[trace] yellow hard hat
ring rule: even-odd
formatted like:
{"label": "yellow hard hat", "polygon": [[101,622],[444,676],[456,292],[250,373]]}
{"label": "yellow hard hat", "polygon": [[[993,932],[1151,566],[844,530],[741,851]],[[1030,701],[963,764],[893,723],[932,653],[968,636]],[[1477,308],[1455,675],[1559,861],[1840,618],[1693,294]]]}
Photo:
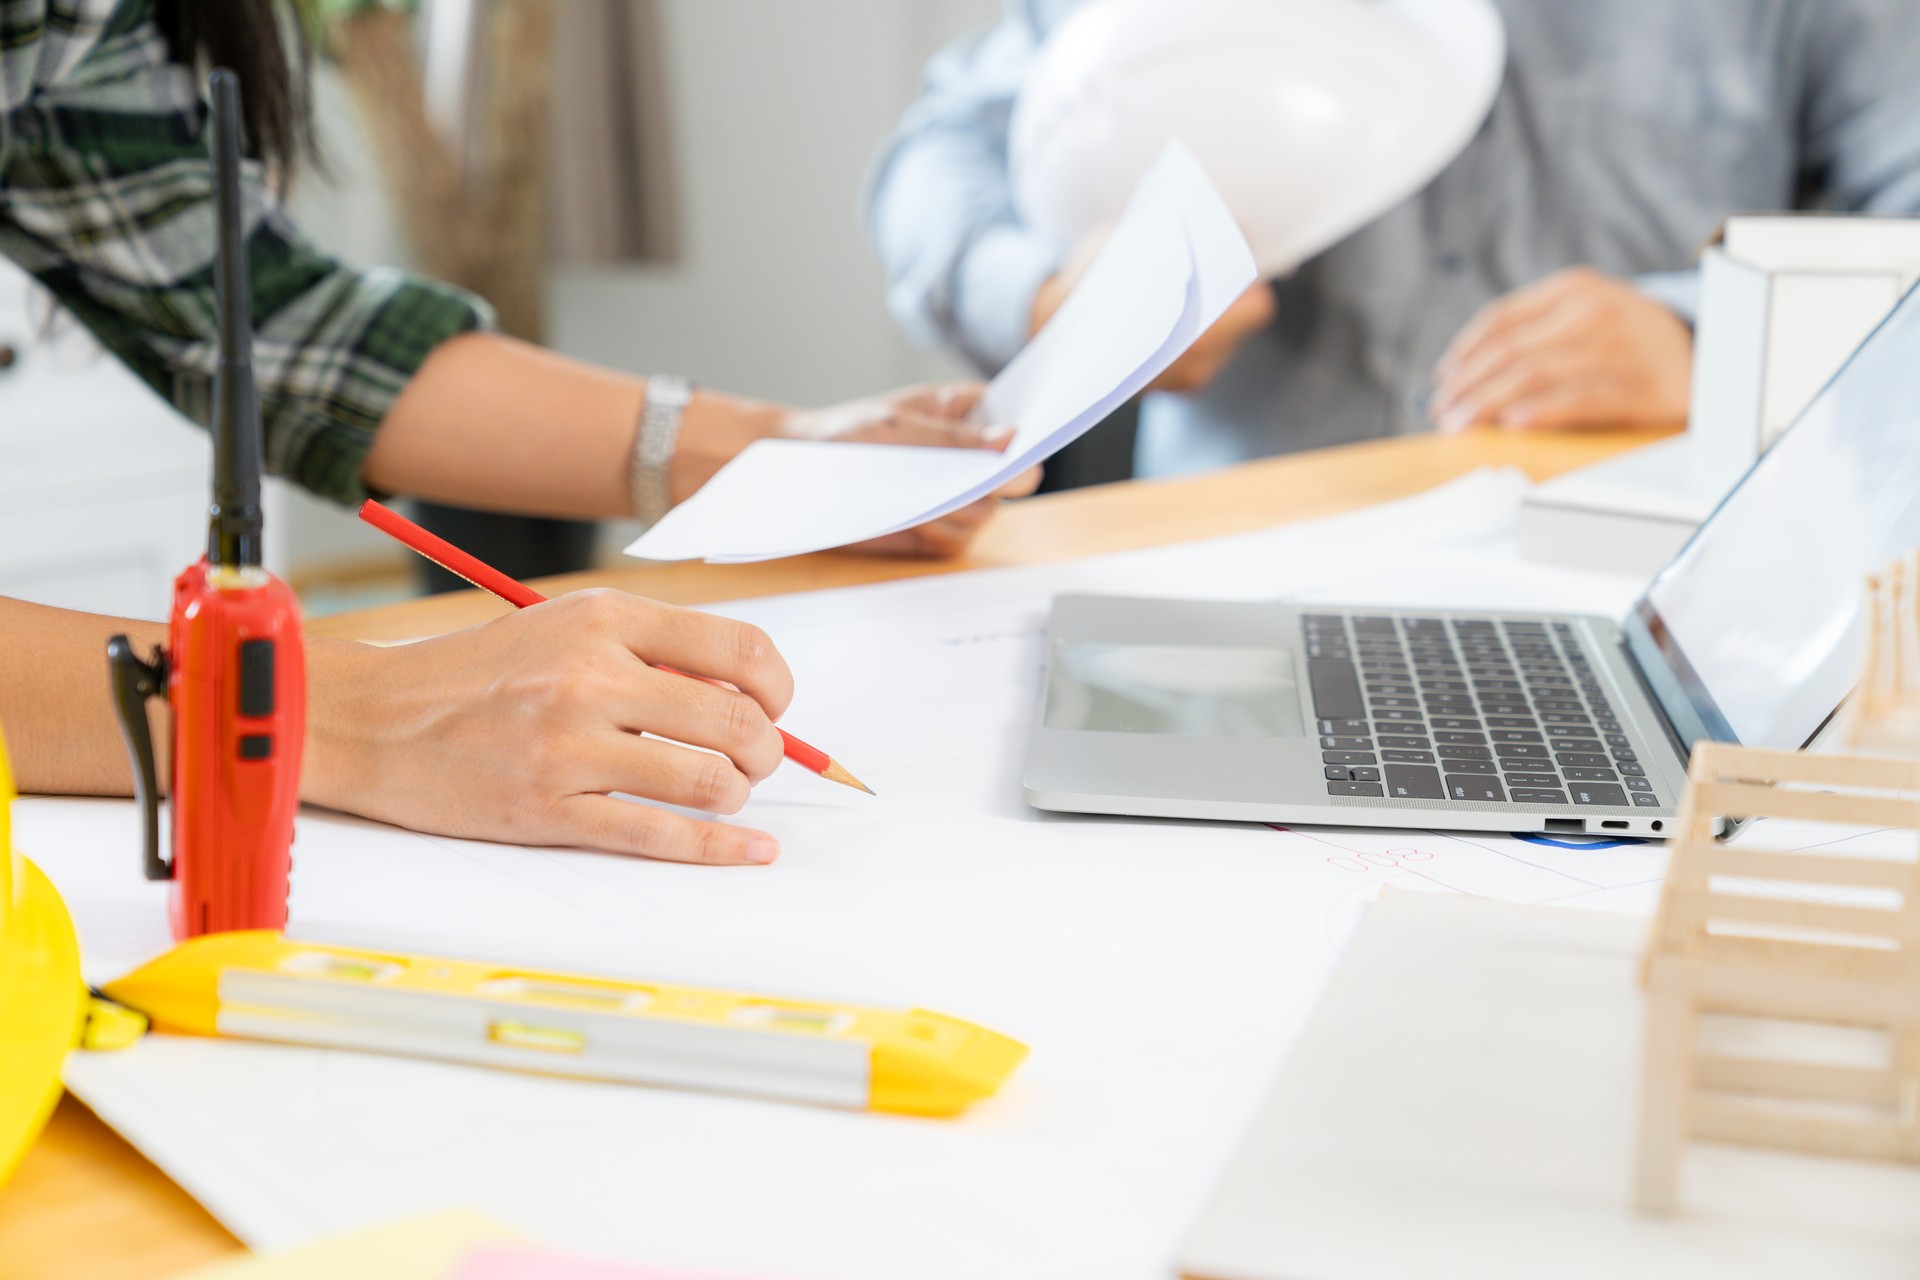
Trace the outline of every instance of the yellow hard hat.
{"label": "yellow hard hat", "polygon": [[0,739],[0,1183],[12,1174],[60,1096],[60,1070],[66,1054],[79,1041],[87,1014],[88,994],[82,982],[77,937],[65,906],[49,880],[13,847],[10,821],[14,787],[4,743]]}

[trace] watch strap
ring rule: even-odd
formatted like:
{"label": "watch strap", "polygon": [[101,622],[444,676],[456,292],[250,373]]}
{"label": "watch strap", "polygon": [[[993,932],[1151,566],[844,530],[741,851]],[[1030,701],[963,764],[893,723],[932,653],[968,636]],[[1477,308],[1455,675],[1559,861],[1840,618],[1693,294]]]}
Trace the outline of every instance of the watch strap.
{"label": "watch strap", "polygon": [[645,399],[635,442],[630,478],[634,515],[644,529],[656,524],[672,506],[670,471],[684,415],[695,391],[692,381],[675,375],[655,375],[647,379]]}

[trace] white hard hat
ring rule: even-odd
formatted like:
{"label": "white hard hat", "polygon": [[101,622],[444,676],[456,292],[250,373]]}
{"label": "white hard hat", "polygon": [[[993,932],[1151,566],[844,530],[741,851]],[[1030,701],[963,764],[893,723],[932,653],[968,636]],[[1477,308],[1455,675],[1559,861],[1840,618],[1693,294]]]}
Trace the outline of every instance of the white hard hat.
{"label": "white hard hat", "polygon": [[1135,184],[1171,137],[1180,137],[1200,159],[1243,227],[1264,273],[1283,275],[1417,191],[1457,156],[1481,125],[1498,91],[1505,61],[1505,28],[1489,0],[1090,0],[1051,34],[1024,83],[1011,122],[1010,161],[1016,202],[1027,223],[1071,241],[1117,220]]}

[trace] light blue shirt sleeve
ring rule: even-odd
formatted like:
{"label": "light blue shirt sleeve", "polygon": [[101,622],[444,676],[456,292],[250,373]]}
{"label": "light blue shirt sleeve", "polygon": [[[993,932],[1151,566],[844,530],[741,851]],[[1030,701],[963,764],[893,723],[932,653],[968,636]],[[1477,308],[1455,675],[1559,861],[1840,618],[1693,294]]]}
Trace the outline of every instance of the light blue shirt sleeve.
{"label": "light blue shirt sleeve", "polygon": [[1027,5],[1014,0],[1004,21],[941,52],[926,67],[921,94],[877,157],[866,189],[866,226],[888,279],[888,305],[896,320],[918,343],[956,348],[984,372],[1005,366],[1027,340],[1032,304],[1039,287],[1059,268],[1069,246],[1022,223],[1015,208],[1009,175],[1008,126],[1017,93],[1041,38],[1041,26]]}
{"label": "light blue shirt sleeve", "polygon": [[1639,292],[1666,307],[1690,326],[1697,324],[1700,305],[1700,277],[1697,267],[1678,270],[1644,274],[1634,277],[1631,282]]}

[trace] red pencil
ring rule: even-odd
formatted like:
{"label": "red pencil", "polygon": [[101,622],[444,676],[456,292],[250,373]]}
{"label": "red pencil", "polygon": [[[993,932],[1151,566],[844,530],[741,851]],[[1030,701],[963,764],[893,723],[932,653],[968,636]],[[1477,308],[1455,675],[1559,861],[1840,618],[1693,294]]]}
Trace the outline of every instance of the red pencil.
{"label": "red pencil", "polygon": [[[546,597],[423,528],[371,498],[360,507],[359,517],[438,565],[520,609],[544,602]],[[828,780],[873,794],[872,790],[824,752],[779,729],[786,758]],[[723,682],[662,665],[660,669],[718,686]]]}

